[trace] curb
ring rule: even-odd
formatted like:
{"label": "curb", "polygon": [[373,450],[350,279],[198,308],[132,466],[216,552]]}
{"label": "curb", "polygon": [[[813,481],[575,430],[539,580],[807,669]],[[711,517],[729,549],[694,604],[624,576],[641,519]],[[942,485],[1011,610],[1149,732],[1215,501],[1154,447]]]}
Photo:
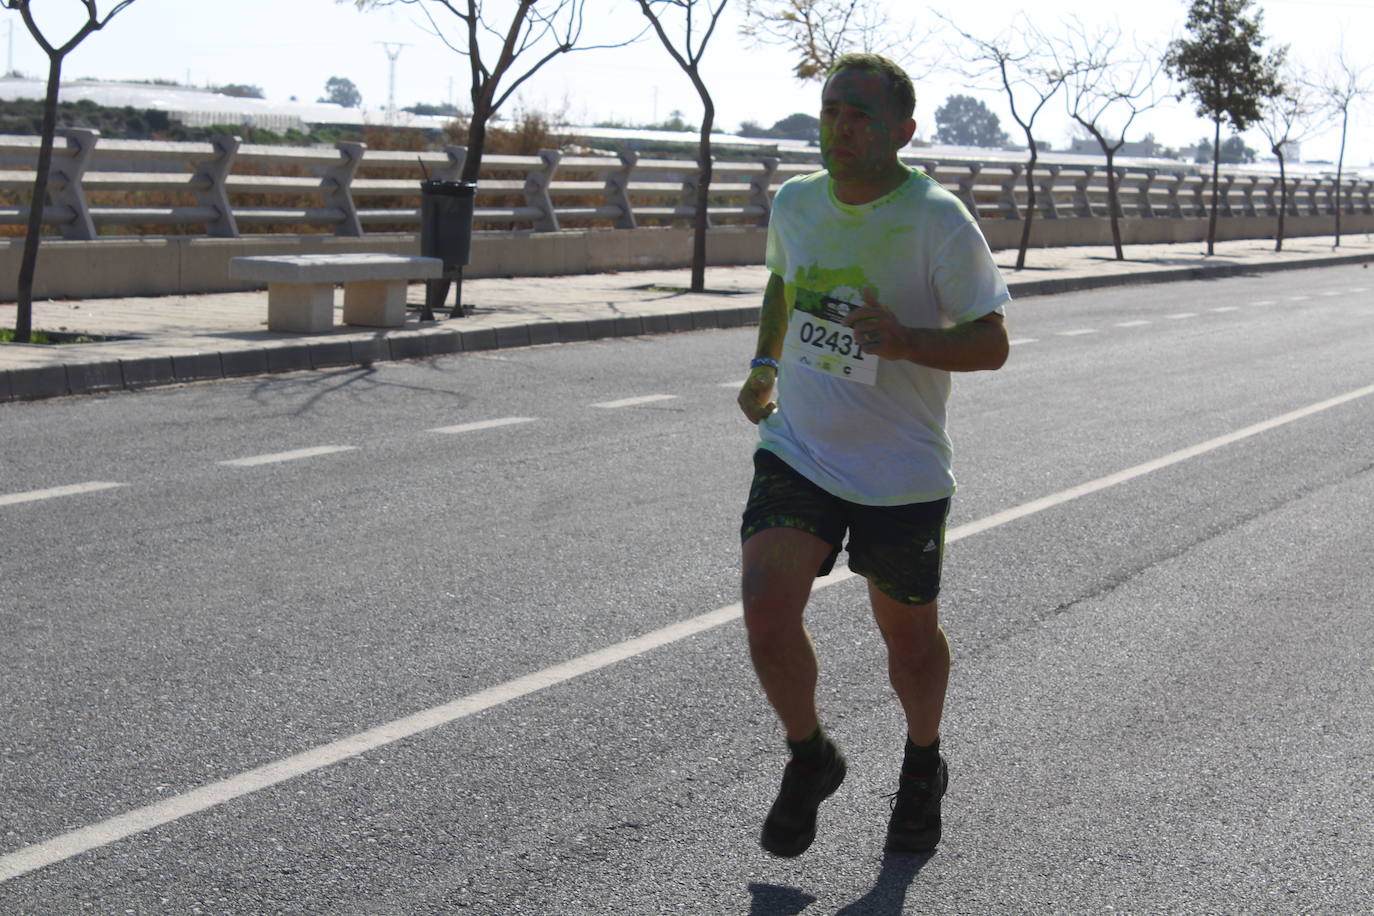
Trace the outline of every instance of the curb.
{"label": "curb", "polygon": [[1325,257],[1286,262],[1265,262],[1253,264],[1222,264],[1211,266],[1176,268],[1142,272],[1042,280],[1014,281],[1007,284],[1013,297],[1030,297],[1130,285],[1142,285],[1193,280],[1222,278],[1291,270],[1374,263],[1374,253]]}
{"label": "curb", "polygon": [[[270,343],[257,347],[48,365],[0,371],[0,402],[34,400],[293,371],[369,365],[378,362],[412,360],[470,352],[698,330],[726,329],[758,325],[757,305],[664,314],[579,320],[539,321],[501,327],[464,330],[449,327],[383,332],[370,337],[354,336]],[[1131,285],[1152,284],[1374,262],[1374,253],[1289,261],[1176,268],[1151,271],[1042,280],[1012,281],[1007,286],[1014,297],[1031,297]]]}
{"label": "curb", "polygon": [[728,329],[758,324],[758,307],[752,306],[675,313],[580,320],[540,321],[502,327],[464,330],[448,327],[378,333],[369,337],[352,336],[268,343],[261,346],[160,356],[143,356],[53,364],[0,371],[0,402],[34,400],[293,371],[369,365],[376,363],[430,358],[460,353],[698,330]]}

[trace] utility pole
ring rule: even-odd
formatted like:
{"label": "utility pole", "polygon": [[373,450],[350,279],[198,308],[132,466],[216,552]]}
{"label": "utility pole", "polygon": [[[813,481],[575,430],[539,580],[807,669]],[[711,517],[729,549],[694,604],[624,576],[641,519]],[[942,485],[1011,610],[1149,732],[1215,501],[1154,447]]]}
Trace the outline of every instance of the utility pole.
{"label": "utility pole", "polygon": [[394,120],[396,108],[395,90],[396,86],[396,64],[402,50],[408,45],[404,43],[377,42],[383,46],[389,60],[389,84],[388,107],[388,121]]}

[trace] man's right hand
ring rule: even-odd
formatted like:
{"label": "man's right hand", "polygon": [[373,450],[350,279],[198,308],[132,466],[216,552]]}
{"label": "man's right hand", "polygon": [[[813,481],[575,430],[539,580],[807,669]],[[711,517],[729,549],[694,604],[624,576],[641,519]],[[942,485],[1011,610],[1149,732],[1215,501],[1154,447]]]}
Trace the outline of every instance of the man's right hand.
{"label": "man's right hand", "polygon": [[739,393],[737,401],[745,416],[753,423],[759,423],[777,409],[777,404],[773,397],[776,379],[776,370],[767,366],[761,366],[751,370]]}

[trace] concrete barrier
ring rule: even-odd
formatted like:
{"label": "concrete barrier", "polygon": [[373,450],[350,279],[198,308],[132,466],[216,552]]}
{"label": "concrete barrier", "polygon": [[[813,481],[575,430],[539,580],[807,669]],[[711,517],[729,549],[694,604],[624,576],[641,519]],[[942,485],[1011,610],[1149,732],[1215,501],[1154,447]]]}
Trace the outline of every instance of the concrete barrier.
{"label": "concrete barrier", "polygon": [[[363,253],[420,254],[416,234],[373,234],[355,238],[326,235],[283,235],[242,237],[234,239],[182,237],[80,241],[46,240],[40,247],[34,297],[43,299],[176,295],[253,289],[258,285],[229,277],[229,259],[244,256]],[[472,263],[464,270],[467,277],[544,276],[629,270],[689,268],[693,249],[690,228],[563,230],[556,232],[478,232],[473,237]],[[1032,247],[1111,245],[1110,223],[1104,218],[1037,219],[1032,225]],[[763,264],[767,229],[756,227],[718,227],[708,233],[708,262],[715,266]],[[1128,256],[1131,244],[1200,242],[1207,237],[1206,218],[1121,220],[1121,229]],[[1273,238],[1274,217],[1234,217],[1218,222],[1218,239]],[[982,228],[993,249],[1016,248],[1021,236],[1020,220],[982,220]],[[1332,217],[1288,216],[1286,228],[1290,237],[1331,234]],[[23,248],[22,239],[0,242],[0,276],[17,277]],[[1343,217],[1343,233],[1374,233],[1374,215],[1354,214]],[[14,289],[0,289],[0,301],[14,301]]]}
{"label": "concrete barrier", "polygon": [[[418,236],[411,234],[374,234],[354,238],[328,235],[272,235],[232,239],[204,238],[99,239],[90,241],[45,240],[41,245],[33,295],[44,299],[174,295],[254,289],[262,285],[229,277],[229,260],[244,256],[365,253],[419,255]],[[692,243],[690,228],[618,230],[564,230],[548,233],[524,232],[475,233],[467,277],[542,276],[690,266]],[[708,259],[712,265],[762,264],[765,256],[766,229],[755,227],[720,227],[708,234]],[[23,247],[22,239],[0,242],[0,276],[17,278]],[[0,301],[15,301],[13,287],[0,290]]]}

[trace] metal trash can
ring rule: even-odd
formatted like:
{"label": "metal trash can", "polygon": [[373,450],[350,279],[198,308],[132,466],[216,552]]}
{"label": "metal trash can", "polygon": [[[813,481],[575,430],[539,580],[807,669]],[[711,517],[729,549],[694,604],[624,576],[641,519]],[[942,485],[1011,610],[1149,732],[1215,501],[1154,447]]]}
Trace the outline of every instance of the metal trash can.
{"label": "metal trash can", "polygon": [[457,284],[456,301],[451,314],[455,317],[462,316],[461,291],[462,268],[469,262],[476,186],[474,181],[450,181],[434,179],[421,182],[422,199],[421,212],[421,256],[441,258],[444,263],[443,279],[428,281],[425,308],[422,319],[433,320],[432,309],[443,306],[451,281]]}

